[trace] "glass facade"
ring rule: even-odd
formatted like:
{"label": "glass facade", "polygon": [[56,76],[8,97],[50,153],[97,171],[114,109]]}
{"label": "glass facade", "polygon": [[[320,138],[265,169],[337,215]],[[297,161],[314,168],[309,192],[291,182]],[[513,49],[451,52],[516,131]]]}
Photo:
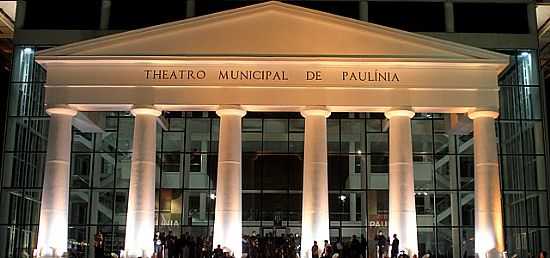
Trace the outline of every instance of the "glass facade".
{"label": "glass facade", "polygon": [[[550,250],[550,230],[548,208],[548,176],[546,170],[546,142],[535,52],[528,50],[503,51],[511,55],[512,65],[501,77],[501,108],[497,126],[502,187],[506,245],[509,254],[519,254],[522,258],[541,249]],[[472,122],[462,114],[419,113],[412,119],[413,151],[419,248],[421,255],[429,251],[438,257],[474,257],[474,168]],[[42,181],[47,139],[48,118],[43,107],[44,70],[34,62],[34,47],[18,47],[15,52],[2,171],[0,199],[0,257],[22,257],[36,246]],[[374,234],[380,230],[387,232],[388,218],[388,122],[382,113],[334,113],[327,119],[329,198],[331,240],[349,240],[353,234],[368,238],[368,257],[376,257]],[[91,256],[94,235],[99,230],[104,233],[107,250],[117,253],[123,248],[132,150],[133,116],[124,112],[95,113],[100,130],[86,131],[73,127],[69,207],[69,242]],[[243,118],[242,131],[242,206],[243,234],[301,233],[304,120],[298,113],[249,113]],[[165,112],[162,126],[157,128],[156,222],[159,231],[188,232],[196,236],[211,236],[214,217],[219,119],[214,112]]]}

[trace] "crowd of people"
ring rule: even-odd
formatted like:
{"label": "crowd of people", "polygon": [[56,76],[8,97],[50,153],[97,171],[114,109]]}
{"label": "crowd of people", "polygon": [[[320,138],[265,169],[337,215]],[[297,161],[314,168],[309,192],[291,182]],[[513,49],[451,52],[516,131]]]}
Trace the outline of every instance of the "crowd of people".
{"label": "crowd of people", "polygon": [[[155,233],[154,240],[154,244],[155,258],[235,258],[232,253],[232,250],[220,245],[213,246],[209,237],[194,237],[188,233],[177,236],[170,230],[168,233],[160,232]],[[242,237],[242,246],[243,258],[296,258],[300,257],[300,239],[298,235],[290,234],[276,235],[269,233],[263,236],[254,233]],[[309,257],[314,258],[367,258],[367,253],[368,243],[364,236],[358,237],[354,234],[352,238],[346,241],[336,241],[332,243],[325,239],[322,244],[315,241],[308,247]],[[381,230],[373,239],[376,246],[376,258],[419,258],[416,254],[410,257],[404,252],[400,250],[398,237],[395,233],[391,239],[385,236]],[[104,238],[101,232],[97,232],[94,240],[95,258],[111,257],[104,254]],[[542,251],[537,256],[529,255],[529,258],[547,258],[547,253]],[[431,252],[427,251],[421,258],[432,258]],[[511,257],[518,257],[520,256],[514,255]],[[79,256],[70,256],[71,257],[81,257]]]}
{"label": "crowd of people", "polygon": [[351,239],[352,240],[341,242],[343,241],[338,241],[332,244],[328,240],[324,240],[324,244],[320,247],[316,241],[314,241],[313,245],[310,249],[311,255],[312,258],[343,258],[341,257],[350,258],[357,258],[366,257],[367,251],[367,242],[363,235],[360,240],[354,234]]}
{"label": "crowd of people", "polygon": [[188,232],[179,236],[174,235],[171,230],[167,233],[161,232],[157,232],[154,237],[155,253],[158,258],[207,258],[212,257],[212,245],[208,238],[199,236],[195,237],[191,236]]}
{"label": "crowd of people", "polygon": [[[177,237],[170,232],[168,234],[158,233],[155,236],[155,252],[158,258],[204,258],[208,257],[219,258],[233,258],[232,251],[222,246],[218,245],[212,250],[210,240],[200,237],[194,238],[187,234]],[[295,258],[299,257],[300,251],[300,239],[295,234],[288,234],[277,236],[269,233],[264,236],[260,236],[254,233],[242,237],[242,248],[243,256],[250,258]],[[343,242],[341,241],[331,244],[327,239],[320,247],[315,241],[311,247],[312,258],[327,258],[340,257],[357,258],[366,257],[367,241],[363,236],[359,239],[354,235],[351,240]]]}

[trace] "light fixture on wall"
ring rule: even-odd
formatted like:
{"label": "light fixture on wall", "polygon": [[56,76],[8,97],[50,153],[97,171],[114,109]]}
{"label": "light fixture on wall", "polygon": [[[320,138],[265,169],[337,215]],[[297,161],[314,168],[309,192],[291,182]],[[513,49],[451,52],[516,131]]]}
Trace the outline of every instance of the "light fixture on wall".
{"label": "light fixture on wall", "polygon": [[339,198],[343,203],[345,201],[347,197],[346,196],[342,194],[342,195],[339,196]]}

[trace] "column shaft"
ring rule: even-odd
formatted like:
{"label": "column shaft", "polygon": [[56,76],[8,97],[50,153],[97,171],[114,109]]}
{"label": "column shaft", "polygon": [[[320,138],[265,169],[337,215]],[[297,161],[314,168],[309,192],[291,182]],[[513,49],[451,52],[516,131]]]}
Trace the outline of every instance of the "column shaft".
{"label": "column shaft", "polygon": [[227,107],[216,111],[220,118],[217,179],[216,192],[215,218],[214,225],[213,248],[219,246],[229,248],[235,257],[241,257],[242,253],[242,224],[241,177],[241,159],[242,153],[241,130],[241,119],[245,115],[245,111],[237,107]]}
{"label": "column shaft", "polygon": [[473,119],[474,131],[474,147],[475,171],[474,176],[475,184],[474,188],[475,202],[475,253],[481,257],[501,257],[504,247],[504,239],[501,202],[501,194],[497,150],[497,146],[494,120],[499,114],[495,112],[485,112],[481,111],[468,114],[470,118]]}
{"label": "column shaft", "polygon": [[389,130],[389,231],[389,238],[393,240],[393,234],[397,234],[397,236],[400,240],[400,250],[406,250],[410,257],[418,253],[417,227],[416,220],[414,181],[412,154],[411,119],[414,115],[413,111],[403,110],[396,110],[385,112],[390,121]]}
{"label": "column shaft", "polygon": [[67,250],[68,228],[68,214],[69,192],[71,142],[72,117],[76,115],[76,111],[70,109],[60,108],[53,108],[46,110],[50,116],[47,153],[41,202],[38,240],[35,256],[40,257],[61,257]]}
{"label": "column shaft", "polygon": [[301,257],[311,257],[311,248],[316,240],[321,253],[324,246],[324,240],[330,240],[329,221],[328,188],[327,161],[327,135],[326,118],[331,114],[325,109],[301,111],[305,119],[304,154],[303,183],[302,222]]}
{"label": "column shaft", "polygon": [[127,257],[152,257],[154,248],[153,243],[155,220],[155,188],[156,156],[156,118],[160,115],[160,111],[144,108],[131,110],[135,117],[134,126],[130,182],[128,200],[128,205],[126,225],[125,250],[124,255]]}

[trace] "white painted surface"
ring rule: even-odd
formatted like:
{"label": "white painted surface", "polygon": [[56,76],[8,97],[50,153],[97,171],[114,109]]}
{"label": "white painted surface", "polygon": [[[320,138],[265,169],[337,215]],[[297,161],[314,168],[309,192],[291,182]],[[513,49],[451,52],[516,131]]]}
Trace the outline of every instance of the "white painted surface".
{"label": "white painted surface", "polygon": [[386,116],[389,120],[389,220],[388,235],[392,240],[395,233],[400,240],[399,251],[406,250],[409,256],[418,255],[417,223],[416,216],[413,163],[412,156],[411,119],[415,114],[408,110],[393,110],[386,112]]}
{"label": "white painted surface", "polygon": [[17,5],[17,1],[0,1],[0,9],[2,9],[9,17],[12,21],[15,21],[16,9]]}
{"label": "white painted surface", "polygon": [[327,132],[326,119],[330,114],[329,110],[322,108],[309,108],[301,112],[305,120],[304,143],[303,193],[302,212],[301,257],[311,257],[311,248],[316,240],[319,248],[319,254],[321,254],[324,247],[324,240],[330,240],[329,221],[328,184],[327,159]]}
{"label": "white painted surface", "polygon": [[35,256],[40,257],[60,257],[67,251],[68,231],[68,213],[70,172],[72,119],[77,113],[76,111],[64,108],[52,108],[47,110],[50,117],[46,163],[42,193],[40,211],[40,220],[37,247],[35,251]]}
{"label": "white painted surface", "polygon": [[134,123],[134,127],[131,170],[126,225],[125,244],[124,257],[152,257],[154,251],[153,242],[155,222],[155,193],[156,151],[156,121],[161,112],[153,109],[140,108],[131,110],[135,117]]}
{"label": "white painted surface", "polygon": [[[214,110],[219,105],[241,105],[250,111],[300,111],[305,106],[323,105],[336,112],[383,112],[394,106],[409,106],[417,112],[468,112],[480,107],[498,108],[497,75],[509,64],[508,56],[477,48],[368,23],[274,1],[214,14],[103,37],[40,51],[36,59],[48,70],[46,101],[47,105],[68,104],[79,110],[120,110],[136,105],[154,105],[158,109],[183,110]],[[217,80],[217,69],[287,71],[289,80],[280,81],[250,80]],[[173,69],[204,69],[209,75],[202,80],[147,80],[144,75],[146,69]],[[342,72],[372,71],[399,73],[399,82],[342,80]],[[307,80],[307,70],[322,72],[322,80]]]}
{"label": "white painted surface", "polygon": [[[417,112],[463,113],[483,109],[498,109],[498,75],[508,64],[508,57],[493,52],[277,2],[269,2],[248,7],[80,42],[39,52],[36,60],[48,70],[46,102],[49,106],[65,104],[82,111],[130,110],[134,105],[147,105],[164,110],[218,110],[220,105],[242,105],[238,108],[224,108],[219,111],[221,119],[214,243],[229,247],[240,256],[241,213],[241,113],[230,110],[298,112],[309,106],[323,106],[334,112],[383,112],[397,106],[406,106]],[[126,250],[133,255],[150,255],[154,223],[155,123],[152,115],[137,115],[136,122],[127,226]],[[306,113],[302,242],[305,251],[317,240],[320,247],[325,239],[329,239],[326,132],[326,110]],[[402,245],[412,253],[417,253],[410,118],[396,115],[390,119],[390,234],[398,232]],[[484,241],[482,245],[502,252],[502,219],[499,188],[481,188],[487,185],[495,187],[499,182],[493,119],[475,118],[476,163],[476,241]],[[70,119],[52,116],[52,122],[63,128],[50,129],[50,142],[61,141],[62,145],[48,148],[48,156],[63,163],[49,162],[47,169],[59,184],[51,187],[45,184],[46,202],[55,202],[56,216],[41,215],[39,248],[66,248],[66,237],[50,237],[48,228],[66,224],[70,137]],[[294,78],[285,82],[223,81],[209,79],[202,81],[151,81],[143,78],[144,69],[163,69],[167,67],[222,69],[285,69]],[[400,73],[399,83],[346,81],[337,79],[342,70],[360,71],[381,68]],[[303,79],[305,67],[321,71],[326,75],[323,81],[311,82]],[[61,196],[48,201],[50,190]],[[478,253],[488,252],[479,248]],[[57,131],[69,131],[60,135]]]}
{"label": "white painted surface", "polygon": [[474,190],[475,208],[475,253],[480,257],[497,258],[502,257],[502,253],[505,249],[504,242],[503,222],[501,202],[502,198],[501,193],[495,127],[495,119],[499,113],[490,111],[477,111],[469,114],[469,118],[473,119],[474,129],[474,148],[475,170],[474,174],[475,182]]}
{"label": "white painted surface", "polygon": [[241,129],[242,117],[247,113],[238,106],[223,106],[218,109],[216,113],[220,116],[219,142],[218,153],[218,165],[216,191],[216,198],[214,228],[213,245],[214,250],[219,244],[222,248],[226,247],[229,248],[235,257],[241,257],[242,253],[242,189],[241,168],[242,152]]}

